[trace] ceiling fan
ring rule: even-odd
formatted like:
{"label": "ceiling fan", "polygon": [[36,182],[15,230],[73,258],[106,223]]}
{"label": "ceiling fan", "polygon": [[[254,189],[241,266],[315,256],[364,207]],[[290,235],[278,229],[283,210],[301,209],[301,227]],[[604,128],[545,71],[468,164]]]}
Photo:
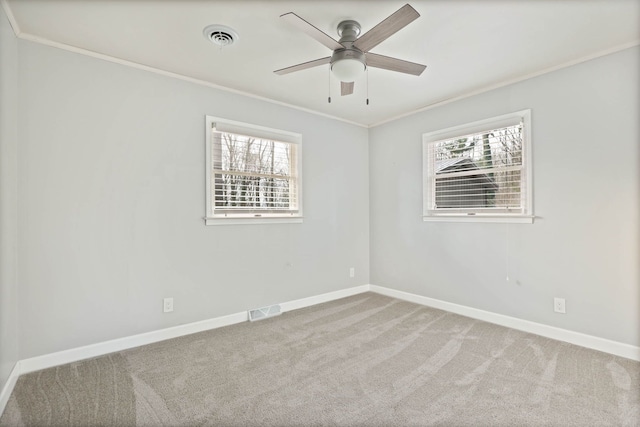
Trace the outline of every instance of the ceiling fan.
{"label": "ceiling fan", "polygon": [[419,17],[419,13],[407,3],[394,13],[361,36],[361,26],[357,21],[347,20],[340,22],[337,27],[337,32],[341,39],[337,41],[293,12],[282,14],[282,18],[333,51],[333,55],[273,71],[278,75],[282,75],[330,63],[331,72],[341,81],[341,95],[348,95],[353,93],[355,79],[369,67],[374,67],[419,76],[427,66],[399,59],[371,53],[370,50]]}

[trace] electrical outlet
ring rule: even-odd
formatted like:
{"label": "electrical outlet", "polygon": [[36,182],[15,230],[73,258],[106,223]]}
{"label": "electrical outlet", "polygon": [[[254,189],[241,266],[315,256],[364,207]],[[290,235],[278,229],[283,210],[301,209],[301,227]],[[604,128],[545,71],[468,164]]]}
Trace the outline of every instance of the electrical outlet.
{"label": "electrical outlet", "polygon": [[351,267],[349,271],[349,274],[351,278],[354,278],[355,276],[355,268]]}
{"label": "electrical outlet", "polygon": [[556,298],[558,297],[554,298],[554,311],[558,313],[566,313],[565,304],[565,299],[563,298]]}
{"label": "electrical outlet", "polygon": [[165,313],[174,311],[173,310],[173,302],[174,302],[172,297],[168,298],[164,298],[163,303],[163,310]]}

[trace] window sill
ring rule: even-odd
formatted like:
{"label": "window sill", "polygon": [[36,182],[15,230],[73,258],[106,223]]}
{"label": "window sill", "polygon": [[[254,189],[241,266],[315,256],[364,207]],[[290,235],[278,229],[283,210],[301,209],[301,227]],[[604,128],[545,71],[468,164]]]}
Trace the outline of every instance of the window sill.
{"label": "window sill", "polygon": [[474,222],[497,223],[534,223],[535,216],[519,215],[508,216],[504,215],[484,215],[478,214],[474,215],[461,214],[457,215],[439,215],[423,216],[423,222]]}
{"label": "window sill", "polygon": [[288,216],[286,217],[204,217],[205,225],[243,225],[266,224],[298,223],[302,223],[304,218],[300,216],[294,217]]}

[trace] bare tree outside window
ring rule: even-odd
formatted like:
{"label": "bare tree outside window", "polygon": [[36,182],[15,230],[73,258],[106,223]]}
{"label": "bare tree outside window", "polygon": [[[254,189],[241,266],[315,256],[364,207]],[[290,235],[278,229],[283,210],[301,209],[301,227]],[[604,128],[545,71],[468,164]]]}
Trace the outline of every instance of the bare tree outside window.
{"label": "bare tree outside window", "polygon": [[259,212],[270,213],[297,210],[294,163],[296,144],[287,143],[224,132],[213,132],[212,160],[214,181],[213,190],[214,209],[218,212]]}

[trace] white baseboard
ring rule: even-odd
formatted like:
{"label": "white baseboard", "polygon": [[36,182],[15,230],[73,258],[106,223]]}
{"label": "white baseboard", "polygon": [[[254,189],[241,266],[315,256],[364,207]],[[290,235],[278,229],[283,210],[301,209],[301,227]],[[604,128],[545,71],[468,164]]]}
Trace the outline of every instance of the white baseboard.
{"label": "white baseboard", "polygon": [[[148,344],[195,333],[243,322],[248,320],[248,313],[245,311],[228,315],[154,331],[80,347],[21,360],[19,375],[51,367],[99,356]],[[369,285],[363,285],[306,298],[280,303],[283,312],[289,311],[369,291]]]}
{"label": "white baseboard", "polygon": [[243,322],[247,320],[247,312],[241,312],[219,317],[149,332],[89,345],[21,360],[21,374],[27,373],[59,365],[99,356],[173,338]]}
{"label": "white baseboard", "polygon": [[634,360],[640,361],[640,347],[577,332],[529,321],[448,302],[423,296],[374,285],[370,285],[370,291],[395,298],[439,309],[495,324],[565,342]]}
{"label": "white baseboard", "polygon": [[20,364],[19,360],[14,366],[4,386],[0,392],[0,415],[2,415],[17,381],[21,371]]}
{"label": "white baseboard", "polygon": [[282,311],[285,312],[311,306],[318,304],[335,300],[366,292],[370,291],[370,284],[344,289],[310,297],[286,302],[280,304]]}

